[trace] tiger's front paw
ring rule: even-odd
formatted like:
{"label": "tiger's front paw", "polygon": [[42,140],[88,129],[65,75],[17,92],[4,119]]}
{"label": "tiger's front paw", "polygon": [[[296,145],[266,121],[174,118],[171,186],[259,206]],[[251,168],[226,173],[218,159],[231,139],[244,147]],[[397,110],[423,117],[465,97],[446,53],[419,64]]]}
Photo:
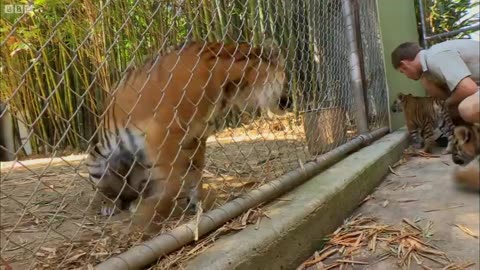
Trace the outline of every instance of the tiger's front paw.
{"label": "tiger's front paw", "polygon": [[103,201],[102,206],[100,210],[100,214],[103,216],[112,216],[117,214],[120,212],[120,208],[114,203],[105,201]]}
{"label": "tiger's front paw", "polygon": [[191,214],[195,214],[199,210],[200,204],[200,203],[197,199],[193,199],[187,198],[187,213]]}

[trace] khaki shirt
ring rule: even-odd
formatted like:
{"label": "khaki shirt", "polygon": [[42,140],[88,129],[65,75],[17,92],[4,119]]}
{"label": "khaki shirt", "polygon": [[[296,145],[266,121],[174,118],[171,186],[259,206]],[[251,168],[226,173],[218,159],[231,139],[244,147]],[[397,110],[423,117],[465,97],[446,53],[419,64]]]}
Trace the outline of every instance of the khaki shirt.
{"label": "khaki shirt", "polygon": [[429,79],[440,85],[446,85],[452,92],[461,80],[468,76],[470,76],[480,86],[480,42],[469,39],[458,39],[456,40],[451,40],[436,44],[430,48],[420,51],[420,60],[424,74]]}

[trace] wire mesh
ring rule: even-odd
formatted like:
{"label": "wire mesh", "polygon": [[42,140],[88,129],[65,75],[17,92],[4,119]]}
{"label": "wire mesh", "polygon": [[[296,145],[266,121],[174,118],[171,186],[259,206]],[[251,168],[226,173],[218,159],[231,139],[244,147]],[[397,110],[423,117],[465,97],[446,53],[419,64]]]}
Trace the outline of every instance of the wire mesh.
{"label": "wire mesh", "polygon": [[[216,132],[205,140],[205,154],[197,158],[205,163],[201,172],[202,186],[213,193],[213,206],[222,204],[300,166],[316,155],[334,149],[357,135],[353,97],[351,90],[349,59],[350,55],[340,1],[272,1],[248,0],[105,1],[74,0],[70,1],[35,1],[28,4],[6,1],[2,8],[0,44],[3,48],[0,56],[1,88],[2,152],[12,160],[1,164],[1,258],[17,269],[69,269],[93,265],[142,241],[143,234],[122,234],[131,218],[127,210],[115,215],[102,215],[97,197],[100,192],[90,181],[86,165],[86,154],[93,151],[106,112],[111,110],[119,80],[125,75],[141,78],[148,77],[128,72],[135,66],[155,81],[156,75],[143,65],[146,55],[162,55],[147,63],[153,67],[169,55],[188,55],[186,46],[176,46],[187,41],[223,41],[227,44],[248,43],[249,49],[265,45],[269,37],[274,39],[282,51],[288,92],[293,104],[292,111],[280,117],[258,109],[244,111],[242,106],[231,107],[209,124]],[[375,0],[359,1],[360,32],[366,96],[370,129],[387,124],[387,106],[383,59],[376,11]],[[154,269],[172,269],[201,250],[208,238],[159,261]],[[181,204],[177,215],[160,220],[160,231],[165,231],[194,218]],[[159,85],[158,90],[130,103],[132,111],[145,109],[163,91]],[[170,72],[201,76],[190,69],[174,70],[162,70],[164,75]],[[179,103],[167,104],[179,112],[199,105],[191,101],[188,107],[180,107]],[[208,76],[223,76],[211,69],[201,69]],[[266,61],[272,60],[265,50],[261,58]],[[178,91],[188,86],[188,79],[181,83]],[[160,114],[154,117],[173,122]],[[191,68],[197,68],[203,62],[197,62]],[[236,230],[230,226],[222,230]],[[189,163],[186,171],[193,169]],[[218,237],[218,231],[211,237]]]}
{"label": "wire mesh", "polygon": [[388,106],[386,86],[385,67],[383,63],[383,53],[379,23],[376,2],[371,0],[365,1],[356,1],[358,8],[358,14],[361,37],[361,42],[364,75],[363,86],[366,97],[366,102],[368,122],[370,130],[388,125]]}

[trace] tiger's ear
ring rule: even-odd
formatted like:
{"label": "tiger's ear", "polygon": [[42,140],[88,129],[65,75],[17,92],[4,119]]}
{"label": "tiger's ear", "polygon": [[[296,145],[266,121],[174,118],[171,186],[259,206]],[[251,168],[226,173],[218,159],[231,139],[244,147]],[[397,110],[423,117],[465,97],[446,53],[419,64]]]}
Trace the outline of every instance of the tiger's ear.
{"label": "tiger's ear", "polygon": [[459,126],[454,129],[454,136],[462,143],[468,143],[471,137],[471,132],[468,127],[463,126]]}

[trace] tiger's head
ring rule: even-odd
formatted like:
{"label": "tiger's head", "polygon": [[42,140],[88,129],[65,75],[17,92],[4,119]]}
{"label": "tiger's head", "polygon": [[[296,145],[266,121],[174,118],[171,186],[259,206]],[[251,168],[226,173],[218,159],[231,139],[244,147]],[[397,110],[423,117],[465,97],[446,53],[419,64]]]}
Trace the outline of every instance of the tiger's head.
{"label": "tiger's head", "polygon": [[480,124],[474,124],[470,126],[458,126],[454,129],[453,140],[452,159],[455,164],[462,165],[467,164],[480,154]]}
{"label": "tiger's head", "polygon": [[[109,149],[101,143],[97,143],[91,150],[85,162],[89,174],[89,179],[92,185],[98,189],[99,193],[97,194],[102,202],[101,215],[109,215],[118,211],[127,210],[134,201],[140,196],[141,192],[147,183],[148,177],[146,173],[145,167],[140,164],[131,152],[127,151],[124,147],[116,147],[113,151]],[[114,144],[114,137],[110,136],[108,141]],[[144,194],[148,195],[150,191],[147,185]]]}
{"label": "tiger's head", "polygon": [[413,95],[411,94],[407,94],[399,93],[396,98],[391,107],[391,111],[395,113],[399,112],[403,112],[403,107],[405,103],[408,99],[413,97]]}

